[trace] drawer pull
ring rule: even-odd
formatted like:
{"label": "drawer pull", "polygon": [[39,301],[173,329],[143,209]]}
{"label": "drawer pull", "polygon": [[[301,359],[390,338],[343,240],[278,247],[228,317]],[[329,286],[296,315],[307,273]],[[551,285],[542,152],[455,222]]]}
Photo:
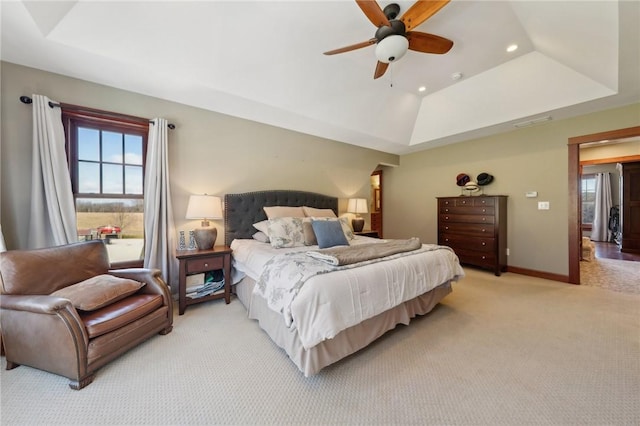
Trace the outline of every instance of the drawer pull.
{"label": "drawer pull", "polygon": [[486,243],[484,242],[482,242],[482,246],[486,246]]}
{"label": "drawer pull", "polygon": [[207,267],[210,265],[207,263],[205,263],[204,266]]}
{"label": "drawer pull", "polygon": [[483,209],[482,212],[485,213],[486,211],[486,209]]}
{"label": "drawer pull", "polygon": [[487,258],[484,256],[482,256],[482,259],[484,260]]}
{"label": "drawer pull", "polygon": [[447,226],[444,228],[447,230],[450,228]]}
{"label": "drawer pull", "polygon": [[482,229],[482,232],[486,232],[486,230],[484,229]]}
{"label": "drawer pull", "polygon": [[449,212],[449,209],[447,208],[445,208],[445,212]]}
{"label": "drawer pull", "polygon": [[486,217],[485,219],[484,216],[482,220],[485,221],[486,221]]}
{"label": "drawer pull", "polygon": [[447,216],[444,218],[447,220],[450,218]]}

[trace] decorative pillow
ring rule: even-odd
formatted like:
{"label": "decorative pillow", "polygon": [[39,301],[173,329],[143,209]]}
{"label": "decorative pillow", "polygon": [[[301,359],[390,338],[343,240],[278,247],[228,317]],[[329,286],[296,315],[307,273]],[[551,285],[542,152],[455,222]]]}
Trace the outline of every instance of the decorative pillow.
{"label": "decorative pillow", "polygon": [[355,239],[355,235],[350,225],[347,217],[332,218],[322,217],[313,217],[312,220],[327,221],[336,221],[340,222],[343,231],[347,240],[351,240]]}
{"label": "decorative pillow", "polygon": [[333,221],[321,220],[319,221],[315,220],[311,222],[320,249],[332,247],[349,245],[339,221]]}
{"label": "decorative pillow", "polygon": [[337,219],[341,222],[342,229],[345,235],[348,240],[352,240],[355,239],[355,235],[349,223],[349,221],[347,217],[341,217]]}
{"label": "decorative pillow", "polygon": [[269,243],[270,241],[269,237],[264,233],[262,231],[258,231],[252,235],[253,239],[265,243]]}
{"label": "decorative pillow", "polygon": [[302,224],[303,227],[304,243],[305,246],[317,245],[318,243],[312,225],[311,220],[305,219]]}
{"label": "decorative pillow", "polygon": [[290,217],[297,217],[301,218],[305,217],[305,215],[302,207],[275,206],[269,207],[263,207],[268,219]]}
{"label": "decorative pillow", "polygon": [[322,209],[314,208],[306,206],[302,206],[304,212],[307,217],[326,217],[335,218],[337,217],[335,213],[332,209]]}
{"label": "decorative pillow", "polygon": [[263,232],[267,237],[268,235],[268,227],[269,221],[267,220],[262,221],[257,223],[254,223],[253,226],[255,228],[259,231]]}
{"label": "decorative pillow", "polygon": [[72,285],[65,287],[50,294],[53,296],[65,298],[70,300],[76,309],[84,311],[93,311],[108,305],[124,298],[138,291],[138,290],[146,284],[134,280],[117,277],[107,274],[102,274]]}
{"label": "decorative pillow", "polygon": [[283,218],[279,218],[269,219],[268,230],[267,234],[269,237],[271,245],[276,248],[304,246],[304,236],[302,224],[304,219],[297,217],[285,217]]}

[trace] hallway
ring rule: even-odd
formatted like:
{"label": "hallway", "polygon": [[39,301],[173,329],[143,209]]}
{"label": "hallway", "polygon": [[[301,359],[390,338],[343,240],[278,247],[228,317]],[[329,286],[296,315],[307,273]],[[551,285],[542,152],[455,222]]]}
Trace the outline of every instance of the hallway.
{"label": "hallway", "polygon": [[595,258],[602,258],[622,260],[633,261],[640,262],[640,254],[636,253],[629,253],[621,252],[620,248],[617,244],[613,243],[603,242],[594,242],[596,247],[595,254]]}

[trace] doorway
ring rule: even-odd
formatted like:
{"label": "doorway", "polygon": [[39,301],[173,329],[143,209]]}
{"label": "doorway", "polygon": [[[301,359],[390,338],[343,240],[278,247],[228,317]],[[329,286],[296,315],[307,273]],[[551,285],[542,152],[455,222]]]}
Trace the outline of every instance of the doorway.
{"label": "doorway", "polygon": [[371,183],[371,205],[370,212],[371,230],[377,232],[378,238],[383,238],[383,220],[382,216],[383,212],[382,205],[383,188],[382,175],[382,170],[375,170],[371,175],[370,181]]}
{"label": "doorway", "polygon": [[640,136],[640,126],[593,134],[580,136],[569,138],[568,143],[569,215],[569,276],[568,282],[574,284],[580,284],[580,267],[581,237],[582,233],[581,222],[580,183],[580,156],[579,149],[581,144],[606,140],[612,140],[636,137]]}

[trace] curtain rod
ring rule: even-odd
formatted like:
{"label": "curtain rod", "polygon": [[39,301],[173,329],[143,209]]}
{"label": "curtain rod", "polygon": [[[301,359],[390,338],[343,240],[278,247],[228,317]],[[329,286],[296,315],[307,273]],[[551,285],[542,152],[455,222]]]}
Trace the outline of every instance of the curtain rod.
{"label": "curtain rod", "polygon": [[[110,114],[116,117],[125,117],[126,115],[122,114],[112,113],[105,111],[101,111],[86,107],[82,107],[68,104],[56,103],[49,101],[48,103],[51,108],[57,107],[64,108],[71,110],[82,111],[89,111],[98,112],[102,114]],[[20,101],[25,104],[32,104],[33,100],[27,96],[20,96]],[[170,129],[175,129],[176,126],[172,123],[168,123],[167,127]],[[155,124],[153,120],[149,120],[148,119],[149,123]],[[139,117],[127,116],[132,118],[137,118]]]}

